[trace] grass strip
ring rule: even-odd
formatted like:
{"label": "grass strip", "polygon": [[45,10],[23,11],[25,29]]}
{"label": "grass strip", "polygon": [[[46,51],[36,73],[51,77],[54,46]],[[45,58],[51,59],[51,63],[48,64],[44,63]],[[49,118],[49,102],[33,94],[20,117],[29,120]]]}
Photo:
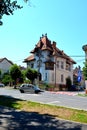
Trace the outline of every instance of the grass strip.
{"label": "grass strip", "polygon": [[55,117],[56,118],[60,118],[64,119],[78,122],[83,123],[87,123],[87,111],[74,109],[63,107],[50,105],[38,103],[36,102],[27,101],[21,100],[6,96],[0,96],[0,105],[10,107],[15,109],[19,109],[23,111],[32,112],[38,112],[40,114],[48,114]]}
{"label": "grass strip", "polygon": [[87,94],[78,94],[78,96],[87,97]]}

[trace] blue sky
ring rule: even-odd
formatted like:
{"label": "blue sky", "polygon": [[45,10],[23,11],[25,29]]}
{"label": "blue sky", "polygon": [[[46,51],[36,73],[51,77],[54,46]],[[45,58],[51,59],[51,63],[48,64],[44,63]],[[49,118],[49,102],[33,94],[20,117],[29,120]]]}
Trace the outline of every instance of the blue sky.
{"label": "blue sky", "polygon": [[30,51],[35,47],[35,45],[39,40],[42,35],[43,34],[47,33],[48,38],[52,41],[56,41],[57,43],[57,47],[62,50],[68,55],[74,59],[77,63],[78,64],[74,66],[76,66],[80,65],[82,68],[84,65],[83,63],[85,59],[85,54],[81,47],[86,44],[87,44],[87,0],[31,0],[30,6],[22,1],[23,0],[18,0],[18,4],[20,4],[24,6],[21,10],[15,10],[14,15],[6,16],[4,14],[3,21],[3,26],[0,27],[0,56],[1,58],[5,57],[17,64],[19,65],[26,66],[26,64],[22,61],[30,55]]}

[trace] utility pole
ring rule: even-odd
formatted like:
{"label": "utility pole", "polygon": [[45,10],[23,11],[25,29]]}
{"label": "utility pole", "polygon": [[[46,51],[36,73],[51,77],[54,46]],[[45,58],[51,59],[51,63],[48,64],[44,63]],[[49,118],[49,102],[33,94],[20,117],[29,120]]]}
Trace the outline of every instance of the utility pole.
{"label": "utility pole", "polygon": [[36,54],[38,58],[37,62],[38,72],[38,83],[39,85],[40,75],[40,69],[42,61],[41,59],[42,55],[42,52],[40,48],[37,48],[37,50]]}
{"label": "utility pole", "polygon": [[56,65],[57,57],[55,55],[55,89],[56,87]]}

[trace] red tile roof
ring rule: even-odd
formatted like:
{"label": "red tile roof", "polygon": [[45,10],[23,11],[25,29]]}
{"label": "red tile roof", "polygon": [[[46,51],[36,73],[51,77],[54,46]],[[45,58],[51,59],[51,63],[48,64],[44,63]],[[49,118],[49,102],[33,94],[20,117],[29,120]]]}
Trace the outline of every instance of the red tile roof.
{"label": "red tile roof", "polygon": [[35,60],[34,55],[31,55],[25,59],[24,58],[24,62]]}
{"label": "red tile roof", "polygon": [[[43,35],[40,39],[38,43],[37,43],[35,47],[35,48],[30,52],[34,54],[34,53],[38,51],[38,49],[43,50],[41,51],[48,50],[51,52],[51,56],[56,56],[64,58],[68,61],[73,63],[76,64],[76,62],[66,54],[64,53],[65,52],[56,47],[56,42],[55,41],[51,42],[48,38],[46,34],[45,36]],[[34,60],[34,57],[32,56],[30,56],[24,60],[27,62],[28,61]]]}
{"label": "red tile roof", "polygon": [[35,48],[33,48],[35,49],[30,52],[32,53],[36,52],[36,49],[39,48],[42,50],[48,50],[53,51],[51,41],[46,37],[48,36],[42,36],[44,37],[40,38],[39,42],[37,43]]}

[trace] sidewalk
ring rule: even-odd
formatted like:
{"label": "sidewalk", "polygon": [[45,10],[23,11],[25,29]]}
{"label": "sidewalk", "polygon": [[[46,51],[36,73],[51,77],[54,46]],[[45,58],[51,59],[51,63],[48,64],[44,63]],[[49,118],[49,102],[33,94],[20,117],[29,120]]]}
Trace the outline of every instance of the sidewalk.
{"label": "sidewalk", "polygon": [[34,112],[29,112],[19,111],[9,108],[0,106],[0,130],[87,130],[87,124],[82,124],[68,121],[64,120],[57,119],[54,117],[50,115],[46,114],[41,114]]}
{"label": "sidewalk", "polygon": [[50,91],[51,93],[56,94],[64,94],[74,96],[80,94],[85,94],[85,91],[60,91],[54,92],[56,91]]}

